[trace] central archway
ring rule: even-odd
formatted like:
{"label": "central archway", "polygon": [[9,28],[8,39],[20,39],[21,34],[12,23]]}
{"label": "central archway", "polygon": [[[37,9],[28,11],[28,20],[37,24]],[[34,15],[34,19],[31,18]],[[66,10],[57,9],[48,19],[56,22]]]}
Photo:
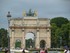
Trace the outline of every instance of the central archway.
{"label": "central archway", "polygon": [[35,35],[31,32],[27,33],[26,32],[25,39],[25,48],[34,48],[35,46]]}

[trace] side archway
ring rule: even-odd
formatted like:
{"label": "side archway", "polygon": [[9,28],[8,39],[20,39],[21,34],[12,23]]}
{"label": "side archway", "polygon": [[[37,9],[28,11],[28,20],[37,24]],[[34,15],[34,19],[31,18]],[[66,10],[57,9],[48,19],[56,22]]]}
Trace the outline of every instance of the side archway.
{"label": "side archway", "polygon": [[15,42],[15,48],[18,48],[16,49],[21,48],[21,40],[17,39]]}
{"label": "side archway", "polygon": [[46,44],[45,40],[41,40],[40,43],[40,48],[45,48]]}

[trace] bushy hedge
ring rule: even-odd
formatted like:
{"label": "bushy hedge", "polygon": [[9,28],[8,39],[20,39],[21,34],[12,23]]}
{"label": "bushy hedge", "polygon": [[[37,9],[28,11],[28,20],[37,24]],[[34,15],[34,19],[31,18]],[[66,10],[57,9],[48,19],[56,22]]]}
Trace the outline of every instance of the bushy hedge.
{"label": "bushy hedge", "polygon": [[63,51],[65,49],[61,48],[48,48],[49,51],[57,51],[55,50],[59,51]]}
{"label": "bushy hedge", "polygon": [[[57,51],[55,50],[59,51],[63,51],[65,49],[61,48],[47,48],[48,51]],[[40,51],[40,49],[32,49],[29,51]]]}

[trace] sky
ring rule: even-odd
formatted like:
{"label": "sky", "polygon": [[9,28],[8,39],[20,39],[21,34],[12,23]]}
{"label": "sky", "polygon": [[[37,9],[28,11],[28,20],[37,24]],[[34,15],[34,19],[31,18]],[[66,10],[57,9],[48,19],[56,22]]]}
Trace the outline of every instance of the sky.
{"label": "sky", "polygon": [[34,38],[35,38],[33,33],[27,33],[25,37],[25,39],[30,39],[34,40]]}
{"label": "sky", "polygon": [[40,17],[43,18],[47,18],[51,19],[55,17],[59,17],[57,16],[61,17],[59,16],[64,17],[70,20],[70,0],[0,0],[0,28],[6,28],[7,30],[8,26],[8,21],[6,16],[8,11],[10,11],[12,16],[12,18],[23,17],[22,13],[23,15],[23,11],[28,11],[30,9],[34,10],[32,11],[37,10],[39,19]]}

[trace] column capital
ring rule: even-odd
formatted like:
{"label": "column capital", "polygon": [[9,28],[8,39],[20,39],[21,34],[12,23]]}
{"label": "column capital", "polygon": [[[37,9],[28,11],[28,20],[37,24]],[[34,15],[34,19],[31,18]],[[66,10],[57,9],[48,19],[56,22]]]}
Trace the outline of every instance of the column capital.
{"label": "column capital", "polygon": [[12,29],[12,33],[13,32],[16,30]]}
{"label": "column capital", "polygon": [[39,32],[39,28],[37,28],[37,32]]}
{"label": "column capital", "polygon": [[24,32],[24,29],[22,29],[22,32]]}

